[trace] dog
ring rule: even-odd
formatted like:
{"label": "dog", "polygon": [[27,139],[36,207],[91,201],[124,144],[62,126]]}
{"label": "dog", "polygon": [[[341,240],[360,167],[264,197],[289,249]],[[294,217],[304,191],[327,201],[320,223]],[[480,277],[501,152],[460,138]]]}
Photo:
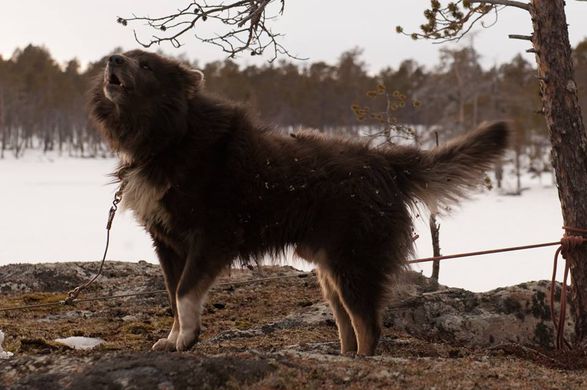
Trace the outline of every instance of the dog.
{"label": "dog", "polygon": [[152,349],[186,351],[197,342],[201,326],[202,307],[206,294],[221,271],[235,261],[257,261],[267,254],[277,255],[290,246],[302,258],[316,265],[321,288],[334,313],[339,333],[341,353],[374,354],[381,333],[380,314],[392,276],[405,267],[407,258],[413,254],[411,210],[422,203],[433,210],[460,200],[483,179],[483,174],[502,154],[507,145],[509,129],[506,122],[488,123],[430,151],[407,146],[373,147],[362,141],[323,136],[308,131],[286,136],[256,122],[244,108],[214,96],[204,90],[204,74],[172,59],[139,50],[109,56],[104,72],[90,92],[89,111],[100,132],[121,159],[115,174],[123,187],[122,206],[132,210],[151,237],[160,262],[174,315],[174,322],[168,337],[158,340]]}

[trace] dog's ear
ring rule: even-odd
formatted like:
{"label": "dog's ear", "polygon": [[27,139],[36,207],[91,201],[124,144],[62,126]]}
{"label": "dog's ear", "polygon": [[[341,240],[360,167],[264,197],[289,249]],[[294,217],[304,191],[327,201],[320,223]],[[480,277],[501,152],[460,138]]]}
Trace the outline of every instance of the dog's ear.
{"label": "dog's ear", "polygon": [[191,74],[192,72],[192,77],[197,86],[198,90],[199,89],[203,88],[205,80],[205,77],[203,72],[197,69],[190,69]]}
{"label": "dog's ear", "polygon": [[188,77],[189,83],[189,87],[188,91],[189,95],[192,95],[203,89],[205,81],[204,73],[199,70],[191,68],[186,68],[185,70]]}

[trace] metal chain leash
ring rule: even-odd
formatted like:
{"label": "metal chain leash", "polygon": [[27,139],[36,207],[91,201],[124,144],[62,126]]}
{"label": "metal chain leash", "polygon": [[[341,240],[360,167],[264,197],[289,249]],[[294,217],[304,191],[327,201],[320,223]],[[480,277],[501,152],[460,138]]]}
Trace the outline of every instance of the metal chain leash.
{"label": "metal chain leash", "polygon": [[111,207],[109,211],[106,227],[107,232],[105,248],[98,272],[91,279],[84,283],[69,291],[66,298],[62,301],[60,303],[64,305],[71,305],[77,298],[81,292],[83,290],[92,284],[102,273],[103,268],[108,251],[110,240],[110,232],[114,218],[118,209],[118,206],[121,201],[124,187],[124,183],[122,183],[114,196]]}

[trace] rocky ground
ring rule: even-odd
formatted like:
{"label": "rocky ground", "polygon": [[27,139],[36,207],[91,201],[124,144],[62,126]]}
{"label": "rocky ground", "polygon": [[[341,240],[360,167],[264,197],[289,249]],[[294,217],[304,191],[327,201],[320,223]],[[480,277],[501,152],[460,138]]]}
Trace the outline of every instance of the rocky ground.
{"label": "rocky ground", "polygon": [[[480,294],[438,286],[420,275],[409,272],[402,278],[384,315],[383,337],[375,357],[365,358],[339,355],[336,327],[328,308],[322,301],[315,276],[286,267],[267,267],[256,270],[233,270],[221,279],[210,295],[204,316],[205,327],[199,344],[187,353],[150,353],[150,345],[168,333],[172,320],[165,293],[114,299],[80,302],[72,306],[55,306],[13,311],[0,311],[0,328],[6,335],[3,347],[15,355],[0,361],[0,388],[27,389],[148,389],[253,388],[257,389],[340,388],[363,389],[378,388],[454,388],[587,389],[587,356],[581,352],[556,352],[552,350],[552,330],[548,305],[548,282],[533,282]],[[58,302],[64,298],[64,292],[83,282],[97,270],[98,263],[61,263],[57,264],[15,265],[0,267],[0,308]],[[158,266],[145,263],[107,262],[103,276],[79,298],[156,291],[164,288]],[[104,343],[91,350],[75,350],[54,341],[71,335],[103,339]],[[261,278],[270,279],[250,283]]]}

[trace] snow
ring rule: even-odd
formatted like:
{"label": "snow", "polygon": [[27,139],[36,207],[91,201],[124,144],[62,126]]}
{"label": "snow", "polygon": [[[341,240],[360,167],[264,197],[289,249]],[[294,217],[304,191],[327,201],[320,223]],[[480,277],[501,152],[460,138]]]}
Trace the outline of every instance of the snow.
{"label": "snow", "polygon": [[[520,196],[501,196],[494,192],[480,194],[471,200],[463,202],[461,207],[449,216],[439,219],[441,254],[446,255],[450,254],[558,241],[562,236],[562,219],[556,188],[552,186],[545,187],[536,182],[534,185]],[[551,279],[553,259],[556,246],[544,248],[448,260],[442,261],[440,267],[440,282],[447,285],[465,288],[472,291],[483,291],[533,280]],[[420,237],[416,242],[419,257],[432,257],[432,247],[427,217],[418,218],[416,226]],[[414,269],[421,270],[427,275],[431,274],[431,262],[424,265],[413,265]],[[562,275],[564,263],[560,261],[558,275]]]}
{"label": "snow", "polygon": [[[101,260],[104,248],[108,213],[116,188],[109,175],[116,165],[116,159],[92,159],[45,157],[37,153],[27,152],[23,159],[16,160],[8,158],[0,161],[0,181],[2,188],[0,207],[0,241],[0,264],[68,261]],[[111,232],[111,241],[108,259],[135,261],[142,260],[157,261],[149,239],[142,228],[135,222],[130,212],[125,213],[118,211]]]}
{"label": "snow", "polygon": [[14,355],[13,354],[13,353],[6,351],[4,351],[2,345],[4,341],[4,334],[0,329],[0,360],[5,359],[7,359]]}
{"label": "snow", "polygon": [[86,350],[92,349],[101,344],[104,343],[104,340],[97,338],[92,338],[86,337],[76,336],[74,337],[60,338],[53,340],[58,343],[63,344],[73,349]]}
{"label": "snow", "polygon": [[[0,181],[2,188],[0,207],[0,264],[60,261],[95,261],[100,259],[104,249],[106,219],[116,187],[108,175],[116,165],[116,159],[86,159],[52,156],[48,157],[38,153],[28,152],[23,158],[18,160],[8,157],[0,161]],[[562,236],[562,219],[556,190],[548,174],[541,180],[523,177],[523,186],[529,188],[520,196],[503,196],[494,191],[485,191],[464,202],[448,216],[439,219],[441,252],[445,254],[555,241]],[[554,247],[540,249],[443,261],[440,268],[440,283],[478,291],[534,280],[551,278]],[[130,212],[118,212],[113,224],[108,259],[112,260],[157,262],[149,237],[135,221]],[[432,249],[427,215],[417,218],[416,227],[420,238],[416,241],[419,257],[431,256]],[[291,255],[280,261],[308,271],[312,266],[300,260],[292,259]],[[432,266],[427,263],[412,267],[430,276]],[[514,187],[512,178],[509,187]]]}

